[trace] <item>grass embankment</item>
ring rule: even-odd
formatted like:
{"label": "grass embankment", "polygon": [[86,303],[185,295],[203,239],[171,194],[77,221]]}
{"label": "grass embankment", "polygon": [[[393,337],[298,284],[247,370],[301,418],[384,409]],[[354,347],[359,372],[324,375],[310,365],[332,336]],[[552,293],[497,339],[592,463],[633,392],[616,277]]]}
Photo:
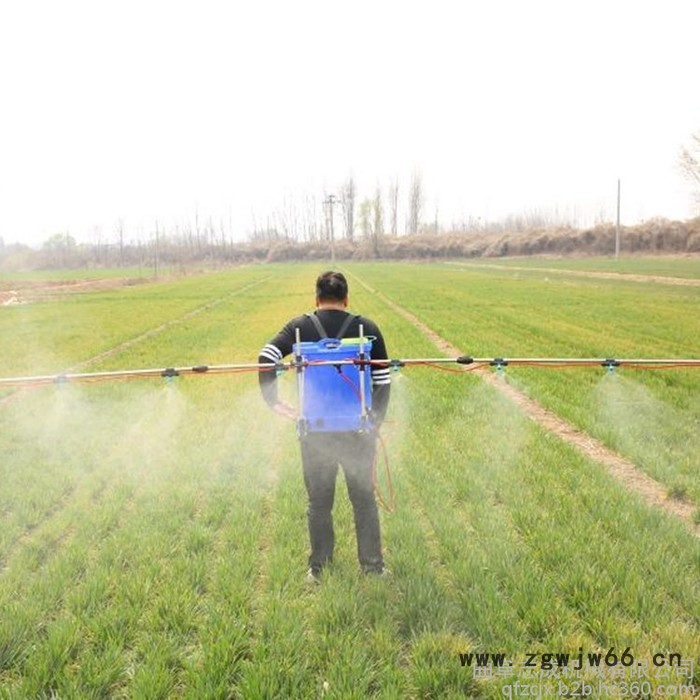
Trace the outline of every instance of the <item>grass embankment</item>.
{"label": "grass embankment", "polygon": [[[538,428],[479,379],[416,368],[396,374],[386,438],[399,501],[396,513],[383,516],[384,547],[393,576],[388,580],[365,579],[358,575],[351,513],[341,481],[336,505],[337,548],[334,566],[320,588],[307,588],[302,581],[307,547],[304,494],[293,426],[266,411],[258,397],[255,376],[182,378],[169,385],[158,380],[42,388],[0,408],[0,609],[0,697],[315,697],[501,697],[500,684],[515,682],[516,674],[475,681],[471,668],[461,668],[458,653],[476,649],[508,653],[520,664],[528,652],[631,649],[640,661],[665,650],[700,659],[699,546],[684,524],[641,503],[599,467]],[[309,307],[315,267],[274,268],[275,288],[261,284],[104,360],[103,368],[254,359],[260,346],[293,314]],[[463,277],[426,279],[429,268],[357,266],[352,269],[417,311],[430,304],[430,324],[447,336],[450,327],[440,311],[464,283]],[[352,307],[380,322],[393,356],[433,356],[435,347],[381,301],[354,284]],[[185,295],[194,309],[252,281],[239,271],[220,278],[204,278]],[[143,314],[165,294],[161,286],[145,286],[131,307],[135,325],[113,330],[115,345],[144,331]],[[67,363],[79,363],[101,349],[76,346],[61,351]],[[482,278],[469,292],[476,309],[494,292]],[[59,325],[39,326],[41,343],[63,340]],[[119,292],[101,311],[116,320],[110,309],[129,305]],[[504,320],[490,327],[494,340],[507,339]],[[293,376],[283,377],[283,392],[292,397]],[[462,344],[456,329],[451,341]]]}
{"label": "grass embankment", "polygon": [[454,262],[459,266],[485,266],[519,268],[526,268],[534,270],[556,270],[562,272],[569,270],[573,271],[615,273],[626,275],[642,275],[671,277],[693,279],[700,279],[700,255],[691,256],[667,256],[657,257],[641,256],[623,257],[617,260],[611,257],[559,257],[537,256],[498,258],[482,258],[477,260]]}

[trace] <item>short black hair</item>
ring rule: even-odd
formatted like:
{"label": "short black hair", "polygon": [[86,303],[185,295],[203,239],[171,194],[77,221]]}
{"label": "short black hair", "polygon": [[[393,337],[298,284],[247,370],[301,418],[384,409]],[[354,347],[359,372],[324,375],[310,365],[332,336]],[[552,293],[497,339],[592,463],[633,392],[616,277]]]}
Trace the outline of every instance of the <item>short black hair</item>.
{"label": "short black hair", "polygon": [[332,271],[328,271],[319,275],[316,281],[316,298],[322,301],[343,301],[347,299],[348,295],[348,284],[346,278],[341,272]]}

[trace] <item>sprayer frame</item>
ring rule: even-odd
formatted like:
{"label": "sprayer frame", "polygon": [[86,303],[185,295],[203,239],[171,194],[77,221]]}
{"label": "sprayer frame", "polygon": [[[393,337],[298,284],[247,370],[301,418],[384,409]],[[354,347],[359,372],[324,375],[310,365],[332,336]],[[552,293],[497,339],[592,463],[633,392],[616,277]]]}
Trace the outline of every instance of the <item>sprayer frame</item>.
{"label": "sprayer frame", "polygon": [[365,374],[367,365],[374,362],[366,359],[364,329],[364,324],[359,324],[359,351],[357,360],[343,360],[305,361],[301,353],[301,345],[300,328],[295,328],[295,345],[297,349],[293,366],[296,370],[297,392],[297,410],[299,417],[297,421],[297,433],[300,438],[310,433],[307,419],[302,417],[304,402],[304,377],[306,369],[310,366],[332,366],[340,368],[341,365],[349,365],[358,366],[360,377],[359,393],[360,399],[360,428],[351,432],[371,432],[373,429],[367,408],[367,400],[365,383],[366,379]]}

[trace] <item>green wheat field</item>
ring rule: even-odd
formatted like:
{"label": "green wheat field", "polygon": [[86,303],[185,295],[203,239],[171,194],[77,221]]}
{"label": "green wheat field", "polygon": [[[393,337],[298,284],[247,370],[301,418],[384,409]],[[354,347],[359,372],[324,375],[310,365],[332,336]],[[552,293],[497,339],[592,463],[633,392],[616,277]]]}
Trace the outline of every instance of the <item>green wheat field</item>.
{"label": "green wheat field", "polygon": [[[364,578],[358,571],[352,515],[341,476],[334,506],[337,543],[334,564],[320,587],[305,583],[307,549],[306,504],[294,424],[270,412],[259,397],[256,373],[65,384],[0,391],[0,698],[521,698],[523,683],[551,684],[563,696],[611,697],[598,682],[629,690],[627,697],[653,697],[660,687],[678,686],[677,698],[700,692],[700,369],[636,370],[508,368],[503,380],[627,459],[674,497],[695,507],[694,523],[667,513],[612,477],[606,468],[538,425],[496,388],[476,375],[414,366],[394,373],[389,418],[382,431],[397,507],[380,515],[389,578]],[[497,266],[464,264],[346,263],[351,309],[379,323],[392,358],[442,356],[432,340],[387,302],[400,306],[461,351],[477,357],[700,357],[700,286],[581,275],[586,270],[699,279],[700,259],[636,260],[616,267],[610,261],[502,262]],[[255,362],[259,348],[293,315],[313,309],[314,278],[328,265],[261,265],[78,293],[0,309],[0,377],[81,371]],[[598,669],[585,662],[582,681],[560,674],[544,678],[546,654],[610,654],[635,662]],[[506,663],[478,668],[466,661],[470,653],[505,654]],[[292,372],[279,378],[286,399],[295,401]],[[651,662],[681,658],[665,678]],[[386,496],[389,486],[382,458],[378,486]]]}

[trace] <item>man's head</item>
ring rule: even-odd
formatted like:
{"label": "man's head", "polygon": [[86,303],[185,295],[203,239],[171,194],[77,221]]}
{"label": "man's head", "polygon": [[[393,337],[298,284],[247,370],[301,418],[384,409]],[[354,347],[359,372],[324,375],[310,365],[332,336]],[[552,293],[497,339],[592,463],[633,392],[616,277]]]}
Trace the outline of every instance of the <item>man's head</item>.
{"label": "man's head", "polygon": [[317,305],[347,306],[348,296],[348,284],[346,278],[342,273],[333,271],[328,271],[320,274],[316,281],[316,301]]}

